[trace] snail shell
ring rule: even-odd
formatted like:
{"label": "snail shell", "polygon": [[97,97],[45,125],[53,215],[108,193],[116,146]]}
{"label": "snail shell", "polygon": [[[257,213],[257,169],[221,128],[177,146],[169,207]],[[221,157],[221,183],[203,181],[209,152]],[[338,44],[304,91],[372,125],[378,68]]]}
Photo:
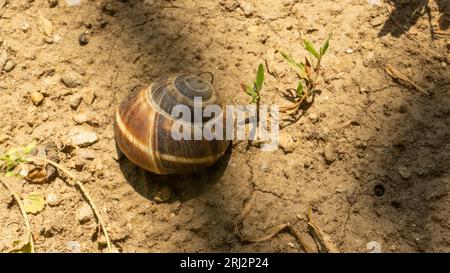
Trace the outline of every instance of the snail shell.
{"label": "snail shell", "polygon": [[[177,105],[187,105],[193,114],[194,110],[194,97],[202,97],[202,108],[208,105],[218,105],[222,108],[222,102],[210,83],[197,76],[180,74],[160,78],[148,87],[132,93],[126,98],[121,103],[115,117],[114,132],[117,145],[127,158],[140,167],[156,174],[191,173],[205,168],[212,165],[223,156],[231,141],[225,140],[207,140],[203,138],[199,140],[176,140],[172,138],[171,132],[172,126],[177,119],[171,115],[173,107]],[[189,117],[189,126],[203,126],[209,119],[203,118],[201,124],[194,124]],[[220,118],[221,122],[225,122],[225,113],[221,110],[221,114],[214,118]]]}

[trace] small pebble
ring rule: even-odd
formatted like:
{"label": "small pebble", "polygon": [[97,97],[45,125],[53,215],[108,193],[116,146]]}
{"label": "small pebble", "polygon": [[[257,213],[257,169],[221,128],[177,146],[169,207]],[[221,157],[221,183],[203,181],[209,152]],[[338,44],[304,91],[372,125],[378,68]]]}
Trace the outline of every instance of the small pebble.
{"label": "small pebble", "polygon": [[76,94],[70,99],[69,104],[72,109],[76,109],[78,107],[81,102],[82,96],[78,94]]}
{"label": "small pebble", "polygon": [[44,99],[44,97],[41,93],[37,92],[32,92],[30,96],[32,103],[36,106],[40,104],[41,104]]}
{"label": "small pebble", "polygon": [[25,33],[27,33],[30,29],[30,24],[26,22],[24,22],[20,27],[21,30]]}
{"label": "small pebble", "polygon": [[249,27],[248,26],[247,31],[250,33],[257,33],[260,29],[258,26],[254,25]]}
{"label": "small pebble", "polygon": [[97,239],[97,242],[98,246],[102,248],[107,246],[107,242],[105,237],[102,233]]}
{"label": "small pebble", "polygon": [[314,123],[317,123],[319,120],[319,118],[317,114],[313,113],[310,113],[312,114],[308,114],[310,115],[308,116],[310,120]]}
{"label": "small pebble", "polygon": [[43,121],[47,121],[50,117],[50,115],[46,112],[44,112],[40,114],[40,119]]}
{"label": "small pebble", "polygon": [[89,42],[89,38],[87,33],[85,32],[84,32],[79,35],[78,40],[80,45],[83,46],[87,45]]}
{"label": "small pebble", "polygon": [[81,112],[74,114],[72,118],[75,123],[77,124],[81,124],[85,123],[92,124],[94,123],[93,120],[95,118],[93,113],[85,111],[81,111]]}
{"label": "small pebble", "polygon": [[366,247],[370,254],[371,253],[380,253],[382,252],[381,248],[381,244],[379,242],[375,241],[372,241],[366,244],[368,245]]}
{"label": "small pebble", "polygon": [[75,241],[70,241],[68,242],[67,242],[66,246],[68,250],[72,253],[81,253],[81,246],[79,242]]}
{"label": "small pebble", "polygon": [[372,27],[376,27],[382,25],[387,20],[384,17],[380,16],[378,17],[377,17],[371,20],[370,23]]}
{"label": "small pebble", "polygon": [[[441,65],[444,69],[445,68],[447,67],[447,63],[446,62],[442,62]],[[4,66],[6,67],[6,65]],[[4,69],[6,70],[6,68]]]}
{"label": "small pebble", "polygon": [[335,160],[335,154],[332,146],[331,143],[329,143],[325,146],[323,154],[325,160],[327,164],[330,164],[334,162]]}
{"label": "small pebble", "polygon": [[85,165],[85,162],[79,157],[74,157],[74,166],[77,171],[82,171]]}
{"label": "small pebble", "polygon": [[16,65],[14,61],[12,60],[8,60],[5,64],[3,68],[6,72],[8,72],[12,71],[15,67]]}
{"label": "small pebble", "polygon": [[171,188],[167,187],[163,187],[156,195],[154,198],[154,201],[158,203],[160,203],[165,202],[169,200],[172,194],[172,192]]}
{"label": "small pebble", "polygon": [[85,147],[90,145],[98,141],[98,138],[95,132],[86,129],[80,128],[76,128],[70,131],[69,134],[69,138],[68,142],[72,145],[81,147]]}
{"label": "small pebble", "polygon": [[293,152],[297,146],[296,142],[294,140],[291,135],[284,133],[280,133],[279,138],[279,147],[283,150],[285,154]]}
{"label": "small pebble", "polygon": [[374,6],[380,6],[381,4],[381,0],[369,0],[367,1],[369,5]]}
{"label": "small pebble", "polygon": [[96,158],[96,155],[94,151],[90,149],[86,149],[82,148],[78,150],[77,151],[77,155],[83,159],[91,160]]}
{"label": "small pebble", "polygon": [[107,14],[113,16],[116,12],[116,10],[113,4],[111,3],[113,2],[108,1],[104,1],[102,5],[102,11]]}
{"label": "small pebble", "polygon": [[349,48],[345,51],[347,54],[351,54],[355,51],[353,49]]}
{"label": "small pebble", "polygon": [[346,198],[349,204],[353,205],[354,204],[357,202],[357,197],[355,193],[353,192],[351,193],[347,193]]}
{"label": "small pebble", "polygon": [[410,170],[406,167],[402,166],[398,168],[398,172],[400,176],[404,179],[409,179],[411,176],[411,174]]}
{"label": "small pebble", "polygon": [[83,89],[81,93],[82,99],[86,104],[91,105],[96,97],[95,91],[90,89]]}
{"label": "small pebble", "polygon": [[82,224],[88,222],[93,216],[93,212],[91,208],[88,204],[84,203],[79,210],[78,213],[77,218],[78,216],[78,221]]}
{"label": "small pebble", "polygon": [[56,206],[62,201],[60,200],[59,200],[57,195],[55,193],[52,193],[48,194],[46,198],[47,204],[49,204],[51,206]]}
{"label": "small pebble", "polygon": [[54,8],[54,7],[58,6],[58,0],[48,0],[49,7]]}
{"label": "small pebble", "polygon": [[250,2],[246,1],[242,1],[238,4],[240,4],[240,8],[243,10],[245,16],[248,17],[252,16],[254,13],[255,8],[254,7]]}
{"label": "small pebble", "polygon": [[81,0],[66,0],[67,5],[70,6],[79,6],[81,4]]}
{"label": "small pebble", "polygon": [[62,75],[61,80],[68,88],[73,88],[78,86],[81,85],[82,80],[81,75],[78,74],[78,73],[71,71],[67,71]]}
{"label": "small pebble", "polygon": [[54,41],[53,37],[45,37],[44,40],[45,43],[49,44],[53,44],[54,42]]}
{"label": "small pebble", "polygon": [[10,139],[10,138],[7,134],[3,134],[1,135],[0,136],[0,144],[2,144]]}

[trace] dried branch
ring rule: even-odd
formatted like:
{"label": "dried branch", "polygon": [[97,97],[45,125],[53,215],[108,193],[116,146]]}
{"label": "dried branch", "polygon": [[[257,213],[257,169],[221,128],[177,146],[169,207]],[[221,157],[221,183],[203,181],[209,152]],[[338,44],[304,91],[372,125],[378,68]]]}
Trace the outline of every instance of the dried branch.
{"label": "dried branch", "polygon": [[71,172],[61,165],[51,160],[45,158],[37,157],[32,157],[27,159],[28,162],[39,163],[39,162],[43,162],[51,165],[63,172],[71,179],[76,182],[75,183],[75,184],[80,190],[87,200],[93,211],[100,225],[105,237],[107,245],[108,252],[112,253],[112,249],[110,239],[107,231],[106,226],[100,214],[88,192],[81,182],[77,179],[76,178]]}
{"label": "dried branch", "polygon": [[0,181],[4,186],[10,193],[17,203],[19,207],[26,226],[28,233],[28,238],[30,246],[30,252],[33,253],[35,252],[34,246],[34,242],[30,224],[23,204],[21,200],[21,199],[16,192],[12,190],[8,183],[2,180],[0,180]]}

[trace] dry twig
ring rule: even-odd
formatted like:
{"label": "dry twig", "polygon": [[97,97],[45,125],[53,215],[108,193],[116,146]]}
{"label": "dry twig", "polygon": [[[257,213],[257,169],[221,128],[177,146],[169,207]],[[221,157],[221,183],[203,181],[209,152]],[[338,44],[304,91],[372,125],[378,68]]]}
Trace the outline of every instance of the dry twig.
{"label": "dry twig", "polygon": [[27,229],[28,231],[28,238],[30,246],[30,252],[33,253],[35,252],[34,247],[34,242],[30,224],[23,204],[21,200],[21,199],[16,192],[12,190],[8,183],[2,180],[0,180],[0,181],[13,197],[17,203],[20,209],[23,218]]}
{"label": "dry twig", "polygon": [[100,225],[105,237],[107,245],[108,252],[112,252],[111,244],[109,236],[104,222],[100,215],[100,214],[90,196],[87,191],[83,185],[71,172],[61,165],[51,160],[44,158],[36,157],[32,157],[28,159],[26,159],[30,162],[36,163],[43,162],[51,165],[63,172],[71,179],[76,182],[75,183],[75,184],[80,190],[87,200],[93,211]]}
{"label": "dry twig", "polygon": [[402,29],[406,36],[417,43],[429,52],[435,56],[441,58],[441,56],[434,51],[416,38],[412,35],[409,32],[398,20],[395,15],[392,9],[391,11],[388,6],[391,6],[392,8],[391,4],[385,1],[386,7],[386,9],[390,15],[392,19],[397,26]]}
{"label": "dry twig", "polygon": [[244,237],[241,232],[242,227],[242,223],[245,218],[250,211],[252,207],[251,203],[247,201],[247,203],[242,210],[238,219],[238,222],[236,226],[236,231],[242,243],[257,243],[269,240],[279,233],[286,230],[293,236],[294,236],[299,244],[303,249],[307,253],[312,253],[316,252],[312,246],[305,240],[303,235],[295,229],[292,225],[288,224],[281,224],[271,228],[269,232],[265,235],[261,237],[256,238],[252,238]]}
{"label": "dry twig", "polygon": [[431,95],[427,91],[422,88],[415,83],[406,76],[394,68],[389,64],[387,64],[384,68],[385,70],[389,75],[395,79],[399,79],[407,82],[414,86],[417,89],[427,95]]}
{"label": "dry twig", "polygon": [[319,249],[319,252],[324,253],[339,253],[338,249],[331,240],[330,237],[323,232],[318,225],[312,218],[312,212],[313,211],[309,210],[308,215],[308,226],[309,230],[313,237]]}

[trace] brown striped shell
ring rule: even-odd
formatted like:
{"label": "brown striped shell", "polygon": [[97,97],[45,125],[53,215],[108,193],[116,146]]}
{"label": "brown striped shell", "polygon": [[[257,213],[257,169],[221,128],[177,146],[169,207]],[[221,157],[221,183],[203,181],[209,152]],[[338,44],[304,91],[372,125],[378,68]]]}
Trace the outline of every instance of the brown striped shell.
{"label": "brown striped shell", "polygon": [[[193,113],[193,97],[202,97],[203,108],[207,105],[219,105],[222,109],[222,102],[210,83],[197,76],[182,74],[162,77],[148,87],[132,93],[125,99],[121,103],[115,117],[114,132],[117,145],[129,160],[140,167],[156,174],[191,173],[203,169],[212,165],[223,156],[230,142],[226,140],[182,140],[173,140],[171,133],[171,129],[176,119],[171,116],[172,108],[176,105],[187,105]],[[221,120],[225,121],[225,114],[222,110]],[[202,127],[207,120],[203,119]],[[190,126],[195,124],[189,123]]]}

